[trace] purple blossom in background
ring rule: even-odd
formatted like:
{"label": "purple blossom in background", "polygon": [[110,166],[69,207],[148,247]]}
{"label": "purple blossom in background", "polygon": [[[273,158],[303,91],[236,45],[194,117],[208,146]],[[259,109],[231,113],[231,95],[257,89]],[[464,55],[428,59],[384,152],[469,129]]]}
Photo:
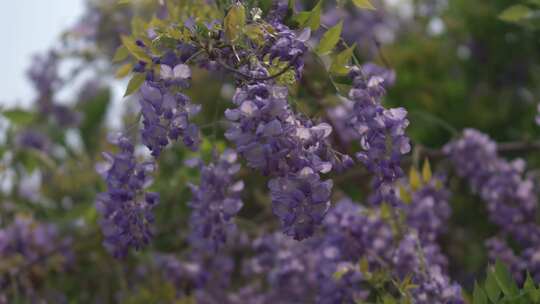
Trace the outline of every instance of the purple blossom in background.
{"label": "purple blossom in background", "polygon": [[63,85],[63,81],[60,77],[58,72],[59,66],[59,56],[55,51],[51,50],[45,55],[36,55],[33,59],[32,65],[27,72],[27,74],[37,93],[37,99],[36,103],[38,106],[41,113],[48,113],[51,109],[53,102],[52,98],[54,93]]}
{"label": "purple blossom in background", "polygon": [[498,156],[496,143],[491,140],[488,136],[474,129],[466,129],[461,138],[446,145],[444,151],[452,161],[458,174],[467,179],[473,191],[479,195],[486,203],[490,219],[501,228],[504,233],[512,237],[523,249],[520,256],[514,255],[511,248],[505,244],[502,239],[492,239],[486,243],[490,252],[490,259],[499,258],[508,263],[517,279],[523,279],[521,271],[528,269],[535,278],[540,278],[540,267],[538,267],[540,242],[540,227],[536,222],[537,202],[537,195],[534,189],[534,183],[531,178],[524,176],[525,162],[520,159],[509,162]]}
{"label": "purple blossom in background", "polygon": [[506,242],[502,238],[496,237],[492,237],[485,242],[486,247],[488,251],[488,256],[491,263],[495,263],[497,259],[503,262],[504,264],[509,266],[511,272],[516,279],[520,281],[523,280],[523,271],[526,266],[524,262],[521,257],[515,254],[512,248],[510,248]]}
{"label": "purple blossom in background", "polygon": [[405,130],[409,123],[406,110],[402,108],[385,109],[381,104],[380,100],[385,92],[384,86],[385,80],[379,76],[366,77],[360,68],[354,67],[349,74],[353,81],[353,88],[349,93],[349,97],[354,103],[352,114],[348,123],[359,135],[362,151],[357,153],[357,157],[375,176],[373,184],[375,194],[372,199],[375,203],[385,202],[395,203],[396,195],[392,184],[403,175],[403,171],[400,167],[400,158],[411,150],[409,139],[405,134]]}
{"label": "purple blossom in background", "polygon": [[[250,303],[291,303],[312,302],[317,286],[317,272],[315,271],[316,263],[315,257],[316,253],[310,251],[310,247],[306,245],[306,242],[297,242],[287,237],[280,233],[270,233],[255,239],[252,243],[253,257],[245,261],[243,267],[243,274],[249,278],[257,278],[262,276],[262,280],[261,284],[251,286],[256,290],[252,296],[253,300],[247,301]],[[262,286],[268,285],[267,290]]]}
{"label": "purple blossom in background", "polygon": [[172,284],[175,288],[177,297],[181,298],[186,296],[196,288],[202,286],[203,269],[199,263],[181,260],[172,255],[156,255],[154,258],[155,265],[160,269],[166,280]]}
{"label": "purple blossom in background", "polygon": [[[360,139],[360,134],[349,126],[348,120],[354,108],[354,102],[348,99],[343,98],[340,105],[327,109],[327,114],[342,142],[347,143]],[[395,71],[384,68],[372,63],[365,63],[361,68],[363,74],[366,78],[379,77],[383,79],[382,85],[383,85],[385,89],[394,85],[396,78]]]}
{"label": "purple blossom in background", "polygon": [[206,166],[202,166],[200,170],[200,181],[199,185],[191,185],[192,195],[192,200],[188,203],[192,210],[190,220],[190,230],[191,228],[190,241],[191,245],[196,248],[215,251],[223,245],[226,241],[231,232],[235,227],[233,219],[243,206],[243,202],[240,198],[244,185],[242,181],[235,181],[234,176],[240,169],[240,165],[236,163],[237,155],[233,150],[226,149],[215,162]]}
{"label": "purple blossom in background", "polygon": [[139,249],[148,244],[152,236],[150,224],[155,220],[151,211],[159,201],[159,194],[152,192],[144,192],[152,180],[151,174],[155,168],[155,164],[151,162],[138,163],[134,155],[134,148],[127,138],[122,136],[115,141],[121,151],[114,155],[103,153],[109,165],[100,172],[107,183],[107,192],[99,193],[96,199],[96,207],[102,217],[100,222],[104,238],[104,246],[116,257],[123,257],[127,255],[129,248]]}
{"label": "purple blossom in background", "polygon": [[448,221],[451,215],[451,211],[449,203],[450,193],[444,186],[444,181],[437,177],[434,177],[411,194],[411,203],[404,203],[402,207],[407,219],[407,226],[415,230],[422,243],[428,243],[435,242],[440,235],[446,231]]}
{"label": "purple blossom in background", "polygon": [[22,148],[29,148],[38,150],[46,152],[50,149],[51,145],[50,139],[45,135],[39,131],[35,130],[28,129],[20,132],[16,135],[15,141],[18,146]]}
{"label": "purple blossom in background", "polygon": [[[3,263],[0,266],[0,299],[3,290],[18,289],[24,294],[27,299],[38,300],[36,292],[38,288],[44,288],[40,282],[40,273],[45,269],[55,269],[59,271],[64,270],[69,266],[73,258],[73,254],[71,250],[71,239],[61,237],[57,227],[52,224],[46,224],[38,222],[29,217],[17,216],[12,223],[0,230],[0,259]],[[26,284],[21,284],[21,286],[10,286],[10,284],[20,284],[8,278],[15,276],[19,278],[21,283],[24,276],[33,276],[31,281],[30,278],[25,279]]]}
{"label": "purple blossom in background", "polygon": [[[323,232],[303,242],[295,242],[278,233],[262,236],[253,242],[254,256],[243,264],[243,275],[247,278],[256,278],[262,275],[264,280],[261,285],[250,279],[249,303],[350,303],[368,299],[370,292],[363,284],[367,279],[365,271],[390,271],[392,275],[399,279],[404,279],[406,275],[413,274],[412,281],[417,287],[410,290],[415,303],[463,303],[460,286],[450,282],[444,271],[445,264],[439,265],[442,255],[437,245],[422,245],[416,234],[408,233],[401,239],[393,230],[390,223],[381,217],[379,209],[367,209],[345,198],[329,211],[323,222]],[[358,265],[361,260],[365,260],[369,269],[359,270]],[[264,283],[270,285],[264,289]]]}
{"label": "purple blossom in background", "polygon": [[330,8],[325,10],[321,18],[322,23],[330,27],[343,20],[343,26],[342,35],[343,39],[351,45],[355,42],[361,50],[368,54],[372,58],[376,57],[378,52],[376,43],[387,44],[393,42],[394,38],[399,30],[404,23],[398,19],[400,18],[385,10],[384,5],[376,5],[378,10],[346,9],[333,4]]}
{"label": "purple blossom in background", "polygon": [[81,120],[81,115],[71,109],[67,106],[58,104],[54,98],[54,94],[64,85],[64,81],[59,74],[59,68],[60,60],[59,55],[53,49],[45,55],[36,55],[31,66],[27,72],[27,74],[37,93],[36,102],[40,114],[44,116],[50,116],[60,127],[73,127],[78,125]]}
{"label": "purple blossom in background", "polygon": [[537,106],[537,114],[535,118],[535,120],[536,124],[540,126],[540,102]]}
{"label": "purple blossom in background", "polygon": [[535,222],[535,217],[537,206],[537,198],[534,190],[533,181],[529,178],[523,176],[525,168],[525,162],[519,158],[511,163],[498,156],[496,144],[486,135],[474,129],[466,129],[461,138],[448,144],[444,147],[445,153],[450,157],[458,174],[468,180],[473,191],[478,194],[487,204],[487,208],[491,220],[512,236],[523,245],[540,244],[540,229]]}

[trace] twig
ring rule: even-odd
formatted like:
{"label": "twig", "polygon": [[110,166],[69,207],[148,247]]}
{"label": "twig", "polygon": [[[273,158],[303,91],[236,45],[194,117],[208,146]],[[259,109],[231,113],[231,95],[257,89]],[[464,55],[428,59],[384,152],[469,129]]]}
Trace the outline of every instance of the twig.
{"label": "twig", "polygon": [[289,62],[287,66],[275,74],[263,77],[256,77],[252,76],[230,66],[224,62],[218,59],[216,60],[219,65],[220,65],[227,70],[243,77],[247,79],[258,81],[264,81],[273,79],[278,77],[282,75],[288,71],[296,62],[300,56],[301,55],[297,55]]}
{"label": "twig", "polygon": [[[497,144],[497,152],[501,153],[524,152],[540,150],[540,141],[517,141],[513,142],[505,142]],[[417,144],[416,147],[420,150],[420,154],[433,158],[441,158],[447,155],[440,149],[431,148],[427,147]]]}
{"label": "twig", "polygon": [[378,55],[383,63],[388,70],[389,68],[390,70],[391,66],[389,62],[382,51],[380,42],[374,37],[373,36],[373,41],[376,47]]}

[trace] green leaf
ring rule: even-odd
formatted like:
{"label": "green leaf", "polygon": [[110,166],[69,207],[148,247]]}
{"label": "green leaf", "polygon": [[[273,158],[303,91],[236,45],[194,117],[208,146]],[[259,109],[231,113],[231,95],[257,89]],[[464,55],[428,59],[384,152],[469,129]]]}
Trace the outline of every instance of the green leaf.
{"label": "green leaf", "polygon": [[387,220],[385,219],[390,219],[392,216],[392,207],[386,203],[384,202],[383,202],[380,207],[380,214],[381,218]]}
{"label": "green leaf", "polygon": [[398,303],[396,299],[392,296],[388,294],[387,294],[383,296],[382,300],[382,304],[396,304]]}
{"label": "green leaf", "polygon": [[422,177],[424,182],[427,183],[431,180],[432,176],[432,173],[430,163],[428,159],[426,158],[424,161],[422,171]]}
{"label": "green leaf", "polygon": [[260,0],[259,2],[259,6],[263,12],[265,14],[269,12],[272,7],[272,1],[270,0]]}
{"label": "green leaf", "polygon": [[488,304],[488,300],[485,293],[477,283],[475,283],[475,285],[473,293],[473,304]]}
{"label": "green leaf", "polygon": [[412,190],[415,191],[420,187],[422,183],[421,180],[419,172],[413,167],[411,167],[409,173],[409,182]]}
{"label": "green leaf", "polygon": [[369,0],[353,0],[353,3],[358,7],[362,9],[364,9],[375,10],[376,9],[373,5]]}
{"label": "green leaf", "polygon": [[131,23],[131,29],[132,34],[136,37],[145,37],[146,35],[147,30],[148,26],[146,22],[140,17],[136,16],[132,18]]}
{"label": "green leaf", "polygon": [[322,0],[320,0],[311,11],[307,12],[302,12],[293,17],[293,21],[294,20],[299,23],[300,27],[311,27],[309,28],[313,31],[312,32],[317,30],[320,26],[320,18],[321,12]]}
{"label": "green leaf", "polygon": [[527,17],[532,13],[531,9],[526,6],[518,4],[519,5],[514,5],[509,7],[502,12],[499,16],[499,19],[509,22],[517,22]]}
{"label": "green leaf", "polygon": [[264,38],[264,31],[259,24],[250,24],[245,27],[245,33],[248,37],[249,39],[255,43],[260,46],[264,44],[266,42]]}
{"label": "green leaf", "polygon": [[144,73],[136,73],[130,80],[128,84],[127,88],[125,92],[124,97],[128,96],[132,94],[138,90],[145,80],[146,77]]}
{"label": "green leaf", "polygon": [[499,260],[497,260],[495,265],[495,269],[494,273],[496,281],[503,293],[507,296],[514,296],[518,294],[519,290],[514,280],[513,279],[511,274],[505,265]]}
{"label": "green leaf", "polygon": [[12,110],[7,110],[2,112],[2,115],[12,123],[12,124],[17,125],[24,125],[28,124],[33,121],[35,115],[31,112],[26,111],[19,109],[14,109]]}
{"label": "green leaf", "polygon": [[115,63],[125,60],[129,55],[129,51],[128,50],[124,45],[120,45],[115,52],[114,56],[113,57],[112,62]]}
{"label": "green leaf", "polygon": [[123,44],[129,52],[132,55],[138,60],[146,62],[151,62],[151,58],[150,57],[143,49],[136,45],[135,41],[133,38],[126,36],[121,36],[121,39]]}
{"label": "green leaf", "polygon": [[343,75],[348,73],[348,70],[346,66],[352,57],[353,55],[354,49],[356,45],[352,45],[352,46],[344,50],[338,54],[333,58],[332,63],[330,67],[330,72],[334,73],[335,74]]}
{"label": "green leaf", "polygon": [[526,280],[523,287],[524,290],[536,290],[535,284],[529,272],[527,272],[527,275]]}
{"label": "green leaf", "polygon": [[297,14],[293,17],[293,20],[297,22],[301,27],[305,27],[308,25],[306,25],[310,15],[310,13],[309,11],[305,11]]}
{"label": "green leaf", "polygon": [[99,131],[105,119],[106,112],[110,101],[110,89],[103,89],[90,99],[82,101],[80,108],[84,118],[80,126],[81,137],[85,146],[86,150],[92,153],[96,152],[99,147],[98,145],[99,139],[102,135]]}
{"label": "green leaf", "polygon": [[406,190],[404,186],[400,185],[399,188],[399,198],[406,204],[410,204],[412,200],[411,196],[407,190]]}
{"label": "green leaf", "polygon": [[499,298],[501,291],[496,280],[493,272],[488,270],[487,275],[486,281],[484,285],[487,295],[492,302],[497,302]]}
{"label": "green leaf", "polygon": [[244,28],[246,23],[246,16],[245,7],[241,4],[234,4],[230,9],[224,19],[224,27],[225,35],[228,40],[232,42],[236,41],[243,33]]}
{"label": "green leaf", "polygon": [[540,6],[540,0],[529,0],[528,3],[536,6]]}
{"label": "green leaf", "polygon": [[132,64],[130,63],[126,63],[117,69],[115,76],[115,77],[119,79],[123,78],[129,74],[131,72],[132,68]]}
{"label": "green leaf", "polygon": [[323,55],[329,53],[335,46],[338,42],[339,41],[342,30],[343,25],[343,21],[340,21],[340,22],[331,28],[325,33],[321,39],[317,48],[316,51],[319,55]]}

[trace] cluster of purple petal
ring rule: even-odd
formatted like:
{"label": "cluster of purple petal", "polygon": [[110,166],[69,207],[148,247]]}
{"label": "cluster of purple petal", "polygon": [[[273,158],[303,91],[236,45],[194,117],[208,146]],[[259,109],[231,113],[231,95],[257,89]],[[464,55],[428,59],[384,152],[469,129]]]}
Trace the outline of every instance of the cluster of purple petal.
{"label": "cluster of purple petal", "polygon": [[[349,126],[347,122],[354,107],[354,102],[348,99],[343,98],[341,104],[327,110],[327,115],[340,139],[344,143],[348,143],[360,139],[360,134]],[[375,77],[379,77],[384,80],[382,84],[385,88],[387,88],[395,84],[396,76],[395,71],[387,69],[372,63],[365,63],[361,68],[364,75],[368,78]]]}
{"label": "cluster of purple petal", "polygon": [[26,129],[18,133],[15,140],[16,144],[21,148],[34,149],[41,151],[48,151],[52,144],[49,138],[40,131],[30,129]]}
{"label": "cluster of purple petal", "polygon": [[104,237],[104,245],[114,256],[120,258],[127,255],[129,248],[139,249],[148,244],[152,236],[151,224],[154,220],[152,210],[159,201],[159,194],[152,192],[144,192],[151,182],[151,174],[154,170],[155,164],[151,162],[138,163],[134,154],[134,147],[127,138],[121,137],[116,141],[121,151],[114,155],[103,153],[108,163],[106,167],[100,172],[107,183],[107,192],[99,193],[96,199],[96,207],[102,218],[100,223]]}
{"label": "cluster of purple petal", "polygon": [[168,88],[162,82],[146,81],[142,86],[140,90],[141,97],[139,101],[143,118],[143,128],[141,132],[143,143],[150,149],[153,156],[158,157],[163,149],[171,142],[176,140],[181,136],[185,145],[193,150],[197,150],[199,143],[199,128],[189,120],[200,111],[200,107],[191,103],[189,97],[181,92],[175,93],[170,92]]}
{"label": "cluster of purple petal", "polygon": [[33,58],[33,62],[27,73],[27,74],[37,93],[36,103],[41,114],[46,116],[50,115],[61,127],[69,127],[77,125],[81,120],[80,113],[75,112],[67,106],[55,103],[54,97],[54,93],[64,84],[64,80],[60,76],[58,71],[59,67],[59,56],[53,49],[45,55],[37,55]]}
{"label": "cluster of purple petal", "polygon": [[402,108],[385,109],[382,105],[380,100],[385,92],[384,85],[386,81],[382,76],[366,76],[358,66],[351,69],[350,75],[353,80],[353,87],[349,93],[349,97],[354,103],[351,117],[349,118],[348,123],[358,134],[363,151],[357,153],[357,157],[375,176],[374,184],[375,194],[372,199],[374,203],[379,203],[384,201],[394,203],[396,199],[396,195],[392,186],[395,181],[404,175],[400,165],[401,156],[410,151],[411,147],[405,130],[409,123],[406,117],[408,112]]}
{"label": "cluster of purple petal", "polygon": [[466,129],[461,138],[452,142],[445,146],[444,150],[453,163],[458,174],[469,182],[471,188],[476,193],[486,202],[490,219],[501,228],[502,233],[516,241],[522,248],[522,252],[519,256],[512,253],[512,249],[504,244],[504,238],[494,238],[487,242],[491,258],[498,258],[512,264],[510,266],[517,278],[522,278],[520,272],[527,268],[536,279],[540,279],[540,227],[536,222],[535,217],[538,203],[533,180],[524,175],[525,163],[521,158],[510,162],[498,156],[496,143],[491,140],[488,136],[474,129]]}
{"label": "cluster of purple petal", "polygon": [[237,155],[233,150],[227,149],[219,157],[216,162],[200,168],[200,181],[199,185],[191,185],[192,195],[192,200],[188,203],[192,210],[190,220],[190,241],[193,247],[203,249],[216,251],[219,248],[226,242],[228,237],[235,228],[233,219],[243,206],[243,203],[240,197],[244,185],[242,181],[236,181],[233,176],[240,170],[240,164],[236,163]]}
{"label": "cluster of purple petal", "polygon": [[[8,274],[12,276],[20,277],[22,282],[22,276],[27,274],[33,276],[33,280],[28,280],[21,290],[27,299],[33,299],[38,300],[37,290],[40,283],[39,279],[40,275],[46,269],[51,269],[60,270],[66,268],[74,257],[71,251],[71,240],[68,238],[62,238],[56,226],[52,224],[39,223],[31,218],[22,216],[17,216],[12,223],[4,228],[0,229],[0,260],[2,260],[0,267],[0,301],[3,292],[17,289],[20,287],[9,286]],[[36,286],[32,286],[35,282]]]}
{"label": "cluster of purple petal", "polygon": [[[459,285],[449,282],[448,276],[444,272],[444,265],[439,265],[441,253],[436,245],[424,247],[415,233],[408,233],[400,240],[388,221],[381,218],[380,211],[363,208],[347,199],[337,204],[328,214],[324,221],[324,233],[301,243],[294,242],[278,234],[267,235],[253,241],[254,257],[245,261],[243,275],[256,278],[262,275],[265,281],[258,285],[253,282],[250,286],[254,303],[293,303],[302,302],[331,304],[336,303],[353,303],[367,299],[370,294],[364,283],[368,280],[365,271],[374,272],[378,270],[389,270],[393,276],[402,279],[413,273],[412,282],[418,286],[411,291],[414,303],[463,303]],[[362,258],[366,261],[369,269],[359,269],[357,265]],[[269,286],[266,290],[265,283]]]}
{"label": "cluster of purple petal", "polygon": [[259,170],[273,178],[268,184],[271,191],[274,213],[281,219],[285,232],[298,240],[306,238],[313,233],[314,225],[319,224],[328,208],[332,185],[331,181],[321,181],[319,174],[329,172],[336,161],[326,141],[333,128],[325,123],[315,125],[306,119],[297,118],[289,106],[287,99],[288,93],[287,88],[263,82],[240,87],[232,99],[237,108],[226,110],[225,114],[231,125],[224,136],[236,145],[236,149],[247,161],[248,166]]}
{"label": "cluster of purple petal", "polygon": [[342,7],[334,5],[324,10],[324,14],[321,17],[321,21],[328,26],[332,26],[343,20],[342,38],[351,45],[355,43],[369,58],[376,58],[378,54],[378,48],[377,43],[383,44],[392,42],[396,34],[404,22],[397,16],[392,14],[384,5],[378,6],[376,11],[368,11],[360,9],[345,9]]}
{"label": "cluster of purple petal", "polygon": [[407,217],[407,226],[415,230],[422,243],[428,243],[435,242],[440,235],[446,231],[446,223],[449,219],[451,214],[451,209],[449,203],[450,193],[443,185],[443,181],[435,176],[432,180],[423,185],[417,190],[412,193],[411,198],[411,202],[403,205],[402,207]]}
{"label": "cluster of purple petal", "polygon": [[273,12],[273,17],[270,18],[270,24],[275,28],[275,33],[265,35],[265,39],[267,42],[261,53],[261,59],[268,57],[272,62],[275,59],[288,64],[294,69],[296,77],[300,79],[304,65],[303,55],[308,49],[306,42],[310,36],[309,30],[297,34],[285,25],[280,20],[283,16],[283,9],[287,8],[279,5],[278,5]]}

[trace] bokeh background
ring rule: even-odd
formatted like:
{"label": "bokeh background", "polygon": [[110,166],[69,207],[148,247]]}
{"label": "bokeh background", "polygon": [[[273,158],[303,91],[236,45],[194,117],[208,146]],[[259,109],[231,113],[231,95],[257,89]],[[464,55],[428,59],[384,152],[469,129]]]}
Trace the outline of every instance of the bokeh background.
{"label": "bokeh background", "polygon": [[[105,0],[17,0],[4,2],[0,11],[0,64],[2,71],[0,86],[0,106],[2,111],[23,108],[14,115],[0,120],[0,148],[2,163],[0,171],[0,229],[7,227],[20,215],[37,222],[54,224],[59,237],[70,239],[74,258],[64,267],[65,260],[32,270],[31,284],[35,284],[35,295],[57,300],[76,299],[75,303],[150,303],[158,298],[165,303],[174,295],[171,286],[162,282],[158,267],[152,263],[154,255],[179,253],[187,247],[185,240],[189,210],[185,203],[191,195],[186,183],[197,181],[198,171],[184,167],[182,162],[195,155],[176,144],[163,153],[153,189],[161,193],[161,204],[156,210],[156,238],[148,248],[119,263],[102,248],[94,198],[105,187],[94,167],[103,161],[100,152],[113,150],[106,135],[119,131],[132,131],[138,109],[133,98],[121,98],[128,80],[113,77],[118,66],[111,63],[120,35],[130,33],[132,16],[148,17],[156,8],[156,1],[134,1],[134,5]],[[408,133],[415,145],[425,150],[440,150],[445,143],[458,136],[464,128],[477,128],[499,142],[531,143],[540,138],[540,127],[534,123],[540,96],[540,25],[538,1],[512,0],[475,1],[467,0],[375,0],[377,11],[360,10],[349,5],[337,7],[333,1],[326,1],[322,20],[329,27],[344,18],[344,39],[358,46],[358,56],[365,62],[373,62],[394,70],[398,78],[385,99],[385,105],[407,107],[411,124]],[[440,242],[450,261],[450,273],[467,291],[471,290],[475,280],[483,274],[489,259],[483,242],[499,230],[488,221],[485,206],[464,181],[456,177],[447,161],[434,157],[431,161],[434,171],[447,175],[451,198],[452,215],[447,232]],[[222,127],[203,127],[215,119],[215,113],[225,109],[234,90],[234,81],[230,77],[194,70],[190,96],[204,107],[197,120],[205,137],[214,139],[218,146],[226,146]],[[58,69],[64,81],[57,93],[46,98],[74,112],[76,122],[63,125],[60,118],[42,117],[39,111],[40,93],[26,75],[28,70],[44,63],[31,58],[35,54],[47,55],[50,49],[65,51],[65,57]],[[239,217],[239,226],[250,231],[255,229],[252,219],[270,222],[269,227],[276,228],[279,223],[269,215],[269,201],[263,176],[249,177],[244,198],[247,203]],[[319,103],[310,102],[313,95],[304,87],[296,88],[299,97],[294,107],[312,117],[321,118],[324,108],[334,106],[336,99],[318,65],[308,63],[306,72],[313,76],[311,83],[321,95]],[[357,201],[364,201],[369,191],[369,181],[361,169],[359,174],[340,184],[342,192]],[[539,182],[540,150],[527,146],[502,155],[509,159],[524,157],[531,175]],[[28,130],[38,130],[47,136],[47,150],[36,151],[19,145],[18,134]],[[516,2],[529,5],[537,11],[525,20],[502,20],[500,14]],[[201,156],[209,158],[213,146],[207,139],[202,145]],[[406,171],[411,166],[419,166],[422,159],[412,157],[403,164]],[[299,8],[313,8],[314,1],[299,1]],[[0,271],[17,268],[11,264],[0,266]],[[142,147],[138,147],[142,156],[149,153]],[[22,296],[15,303],[26,303]]]}

